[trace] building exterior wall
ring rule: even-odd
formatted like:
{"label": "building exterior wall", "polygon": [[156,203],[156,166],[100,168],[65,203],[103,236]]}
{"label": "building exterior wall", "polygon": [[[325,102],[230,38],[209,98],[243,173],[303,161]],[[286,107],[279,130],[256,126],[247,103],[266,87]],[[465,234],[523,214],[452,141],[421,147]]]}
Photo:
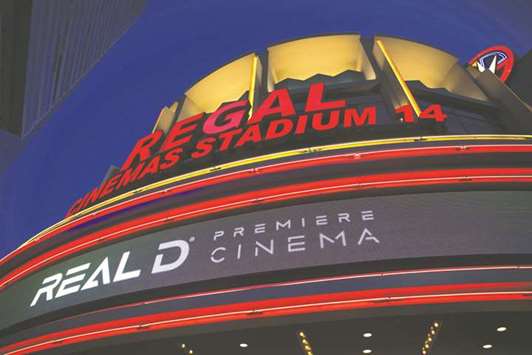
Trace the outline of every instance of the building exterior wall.
{"label": "building exterior wall", "polygon": [[91,350],[98,343],[122,342],[124,334],[143,342],[147,336],[164,337],[171,333],[204,331],[233,320],[250,327],[261,319],[292,319],[316,315],[327,316],[336,311],[354,312],[360,307],[371,313],[377,308],[414,311],[444,303],[446,311],[456,311],[464,301],[482,311],[508,305],[530,309],[528,295],[532,293],[530,197],[532,186],[531,110],[494,73],[456,66],[457,58],[426,45],[390,37],[361,38],[357,35],[316,37],[286,42],[231,61],[198,81],[171,105],[163,108],[152,130],[138,140],[120,168],[111,168],[103,181],[73,202],[64,219],[42,231],[0,261],[0,350],[20,353],[73,346]]}
{"label": "building exterior wall", "polygon": [[85,1],[81,0],[21,1],[5,1],[1,6],[0,17],[3,30],[1,59],[7,66],[2,66],[2,77],[8,76],[2,82],[0,99],[3,104],[0,122],[2,128],[23,137],[29,134],[43,122],[53,110],[133,23],[143,10],[145,0],[103,0]]}

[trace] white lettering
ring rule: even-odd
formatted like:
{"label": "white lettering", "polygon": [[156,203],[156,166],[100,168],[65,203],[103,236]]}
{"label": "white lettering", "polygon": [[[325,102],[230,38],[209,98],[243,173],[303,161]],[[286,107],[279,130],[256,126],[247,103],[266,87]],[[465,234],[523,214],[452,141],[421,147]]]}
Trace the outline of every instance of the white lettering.
{"label": "white lettering", "polygon": [[316,225],[318,226],[327,225],[328,223],[327,216],[325,215],[320,215],[322,216],[317,216],[315,217]]}
{"label": "white lettering", "polygon": [[374,214],[372,210],[361,211],[361,218],[363,221],[367,221],[374,220]]}
{"label": "white lettering", "polygon": [[[82,282],[85,277],[86,273],[81,273],[81,274],[63,279],[56,293],[55,298],[62,297],[66,295],[78,292],[81,286],[80,284],[76,284]],[[90,267],[90,263],[86,263],[81,265],[68,269],[65,276],[69,276],[73,274],[77,274],[88,269]],[[67,286],[74,284],[76,285],[69,287]]]}
{"label": "white lettering", "polygon": [[224,231],[216,231],[213,237],[214,242],[215,241],[220,237],[224,235]]}
{"label": "white lettering", "polygon": [[338,213],[338,222],[341,223],[344,221],[348,223],[352,222],[351,221],[350,219],[350,215],[351,214],[343,212],[345,213]]}
{"label": "white lettering", "polygon": [[276,231],[277,231],[281,228],[286,228],[290,229],[291,227],[291,220],[289,219],[284,223],[277,221],[276,222]]}
{"label": "white lettering", "polygon": [[152,274],[170,271],[175,269],[182,265],[187,258],[189,254],[190,248],[188,242],[181,240],[175,240],[159,244],[158,250],[164,250],[172,248],[179,248],[179,255],[175,261],[167,264],[162,264],[164,254],[157,254],[152,270]]}
{"label": "white lettering", "polygon": [[381,242],[366,228],[365,227],[362,233],[358,242],[358,245],[361,245],[364,241],[369,240],[370,240],[378,244]]}
{"label": "white lettering", "polygon": [[256,224],[255,226],[254,233],[256,234],[265,233],[266,227],[265,229],[266,224],[264,223],[260,223],[262,224]]}
{"label": "white lettering", "polygon": [[275,254],[274,253],[274,248],[273,239],[270,239],[270,247],[268,248],[264,245],[257,241],[254,243],[256,244],[255,251],[255,256],[258,256],[259,248],[262,249],[271,255]]}
{"label": "white lettering", "polygon": [[110,284],[110,273],[108,257],[106,257],[100,264],[97,268],[91,275],[81,289],[82,290],[93,288],[99,286],[99,282],[97,278],[101,273],[102,280],[102,284]]}
{"label": "white lettering", "polygon": [[41,295],[45,293],[46,301],[49,301],[53,299],[53,290],[58,286],[62,279],[62,273],[58,273],[53,275],[46,277],[43,281],[41,285],[42,287],[38,290],[31,303],[30,307],[33,307],[38,301]]}
{"label": "white lettering", "polygon": [[236,227],[234,230],[233,237],[237,238],[235,237],[238,235],[240,235],[242,238],[244,235],[244,227]]}
{"label": "white lettering", "polygon": [[215,255],[218,251],[224,251],[224,253],[227,249],[224,247],[219,247],[215,249],[211,252],[211,261],[215,263],[219,263],[224,261],[225,259],[225,257],[216,258]]}
{"label": "white lettering", "polygon": [[[288,252],[290,253],[292,252],[305,251],[305,240],[304,242],[305,236],[303,235],[300,235],[296,236],[288,237]],[[300,240],[303,239],[303,241]]]}
{"label": "white lettering", "polygon": [[330,238],[324,234],[322,233],[319,234],[320,246],[320,247],[322,250],[325,246],[324,241],[327,241],[332,244],[336,242],[334,241],[340,239],[342,243],[343,246],[347,246],[346,245],[345,231],[341,231],[334,239]]}
{"label": "white lettering", "polygon": [[129,272],[124,272],[130,253],[130,251],[128,251],[123,253],[119,263],[119,265],[113,280],[113,282],[116,282],[130,279],[139,277],[141,272],[141,270],[140,269],[128,271]]}
{"label": "white lettering", "polygon": [[241,257],[242,248],[242,244],[240,243],[239,242],[237,249],[237,259],[238,261]]}

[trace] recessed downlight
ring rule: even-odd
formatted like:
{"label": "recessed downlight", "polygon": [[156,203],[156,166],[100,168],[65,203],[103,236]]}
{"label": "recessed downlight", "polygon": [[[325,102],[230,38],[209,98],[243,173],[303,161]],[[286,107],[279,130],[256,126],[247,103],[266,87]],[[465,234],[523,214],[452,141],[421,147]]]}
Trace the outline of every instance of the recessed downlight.
{"label": "recessed downlight", "polygon": [[373,334],[370,332],[366,332],[361,335],[365,338],[369,338],[372,337]]}
{"label": "recessed downlight", "polygon": [[481,347],[484,349],[489,349],[493,348],[493,345],[491,344],[485,344]]}
{"label": "recessed downlight", "polygon": [[372,350],[370,349],[365,349],[361,352],[364,354],[371,354],[372,352]]}
{"label": "recessed downlight", "polygon": [[507,331],[507,327],[503,326],[501,326],[497,328],[497,332],[503,332]]}
{"label": "recessed downlight", "polygon": [[249,345],[248,344],[243,342],[244,343],[240,343],[239,346],[242,348],[247,348]]}
{"label": "recessed downlight", "polygon": [[435,321],[431,324],[423,345],[421,349],[421,355],[426,355],[430,352],[429,351],[433,346],[435,341],[438,336],[439,330],[440,332],[441,323]]}
{"label": "recessed downlight", "polygon": [[301,348],[305,353],[307,355],[313,355],[312,348],[311,344],[305,333],[303,331],[299,331],[298,334]]}

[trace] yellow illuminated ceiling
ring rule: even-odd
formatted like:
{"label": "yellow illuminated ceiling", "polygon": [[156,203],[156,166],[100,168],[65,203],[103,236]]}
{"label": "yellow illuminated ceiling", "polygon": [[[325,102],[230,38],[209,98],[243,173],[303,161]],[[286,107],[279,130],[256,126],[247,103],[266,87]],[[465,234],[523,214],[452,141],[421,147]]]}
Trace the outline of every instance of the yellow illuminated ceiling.
{"label": "yellow illuminated ceiling", "polygon": [[270,80],[275,84],[288,78],[300,80],[305,80],[317,74],[322,74],[330,76],[335,76],[347,70],[352,70],[364,73],[366,79],[370,80],[375,78],[375,73],[362,47],[360,40],[360,35],[354,34],[336,35],[308,38],[284,43],[268,48],[269,74]]}
{"label": "yellow illuminated ceiling", "polygon": [[174,122],[176,111],[178,107],[178,102],[174,102],[170,107],[165,107],[161,110],[156,122],[155,127],[154,125],[153,131],[158,130],[162,130],[163,132],[167,133]]}
{"label": "yellow illuminated ceiling", "polygon": [[[382,75],[388,79],[390,85],[391,95],[391,101],[395,108],[408,104],[413,108],[413,109],[418,117],[420,113],[420,108],[410,89],[404,80],[402,75],[383,44],[381,40],[376,40],[373,50],[373,54],[378,65],[382,71]],[[394,91],[393,86],[397,86]]]}
{"label": "yellow illuminated ceiling", "polygon": [[474,82],[470,76],[460,64],[457,58],[441,50],[419,43],[397,38],[379,36],[374,39],[381,41],[404,79],[405,81],[415,80],[419,80],[426,86],[430,88],[444,88],[455,94],[481,100],[487,101],[487,97]]}
{"label": "yellow illuminated ceiling", "polygon": [[[269,91],[273,89],[274,85],[286,79],[305,80],[318,74],[334,77],[348,70],[361,72],[366,80],[371,80],[377,77],[358,34],[344,34],[313,37],[283,43],[267,48],[268,66],[264,67],[259,57],[254,53],[239,58],[216,70],[192,86],[186,93],[177,120],[183,119],[202,112],[213,112],[223,103],[238,100],[248,91],[251,105],[257,95],[256,90],[266,84]],[[386,50],[397,70],[405,81],[418,80],[430,88],[443,88],[454,94],[485,101],[487,98],[464,68],[460,64],[457,58],[443,51],[418,43],[397,38],[378,36],[374,39],[379,41]],[[265,72],[268,83],[261,83],[263,71]]]}
{"label": "yellow illuminated ceiling", "polygon": [[224,102],[236,101],[241,98],[243,94],[250,90],[252,82],[252,73],[257,67],[256,63],[257,59],[256,54],[252,53],[236,60],[216,70],[192,86],[185,94],[186,98],[178,120],[185,118],[197,113],[204,112],[213,112]]}

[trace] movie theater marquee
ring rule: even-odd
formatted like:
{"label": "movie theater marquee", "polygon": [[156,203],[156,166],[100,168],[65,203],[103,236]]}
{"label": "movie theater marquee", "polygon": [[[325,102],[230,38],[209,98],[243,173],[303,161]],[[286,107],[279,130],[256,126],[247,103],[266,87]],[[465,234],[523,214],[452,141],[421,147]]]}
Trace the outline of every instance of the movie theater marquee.
{"label": "movie theater marquee", "polygon": [[[204,161],[213,155],[222,156],[252,147],[264,154],[272,152],[277,145],[285,144],[289,140],[297,138],[304,145],[319,144],[319,136],[334,132],[340,135],[346,131],[354,132],[381,125],[379,117],[385,113],[378,111],[376,106],[348,107],[346,100],[325,100],[326,88],[322,82],[309,85],[303,112],[296,112],[294,101],[288,89],[273,90],[250,115],[250,105],[247,99],[223,104],[214,112],[208,115],[201,113],[176,122],[166,135],[160,129],[138,140],[119,172],[75,202],[69,210],[67,216],[74,214],[97,202],[128,189],[132,184],[141,185],[143,180],[151,181],[158,176],[179,168],[183,164],[188,164],[194,161]],[[447,118],[440,105],[433,104],[425,108],[420,114],[418,120],[411,106],[407,105],[397,109],[396,113],[401,117],[398,122],[405,125],[416,124],[421,120],[428,120],[442,124]]]}

